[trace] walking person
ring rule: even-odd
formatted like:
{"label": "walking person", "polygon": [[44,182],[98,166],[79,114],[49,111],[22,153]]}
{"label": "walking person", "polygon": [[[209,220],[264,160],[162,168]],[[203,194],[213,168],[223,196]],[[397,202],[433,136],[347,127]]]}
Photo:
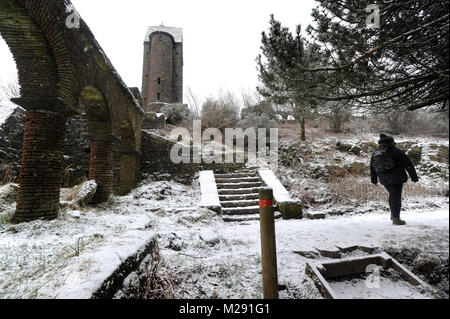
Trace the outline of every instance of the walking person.
{"label": "walking person", "polygon": [[370,168],[371,174],[371,181],[375,186],[379,181],[386,188],[389,193],[389,203],[393,225],[406,225],[405,221],[400,219],[400,215],[402,202],[402,192],[404,184],[407,182],[408,178],[407,172],[414,183],[419,181],[416,171],[408,156],[401,150],[397,148],[393,137],[381,133],[378,143],[379,147],[372,155]]}

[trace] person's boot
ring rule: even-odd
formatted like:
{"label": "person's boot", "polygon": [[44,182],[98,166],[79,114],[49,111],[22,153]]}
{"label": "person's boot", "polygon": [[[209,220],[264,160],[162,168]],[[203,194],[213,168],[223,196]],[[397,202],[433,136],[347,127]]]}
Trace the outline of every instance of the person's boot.
{"label": "person's boot", "polygon": [[401,218],[393,218],[392,221],[393,221],[393,225],[399,226],[404,225],[406,225],[406,222],[405,221],[400,219]]}

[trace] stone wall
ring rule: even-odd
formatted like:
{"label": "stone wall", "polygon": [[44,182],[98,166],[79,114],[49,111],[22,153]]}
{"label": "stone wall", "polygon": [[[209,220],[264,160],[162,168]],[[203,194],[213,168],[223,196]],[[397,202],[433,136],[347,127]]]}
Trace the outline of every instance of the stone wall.
{"label": "stone wall", "polygon": [[[22,153],[23,140],[26,111],[18,106],[0,127],[0,166],[0,176],[4,176],[4,174],[14,174],[13,182],[17,177],[19,172]],[[2,170],[12,170],[7,173],[3,173]]]}
{"label": "stone wall", "polygon": [[187,184],[190,184],[195,174],[199,169],[199,164],[173,164],[170,158],[170,152],[172,148],[176,143],[147,130],[144,130],[142,136],[142,170],[144,174],[152,175],[157,178],[166,179],[172,179],[179,182]]}
{"label": "stone wall", "polygon": [[[217,173],[228,173],[242,168],[246,165],[234,163],[229,164],[225,163],[221,164],[217,163],[205,163],[203,160],[201,164],[186,163],[174,164],[169,156],[172,148],[176,143],[153,132],[144,130],[142,136],[142,170],[144,174],[151,175],[159,179],[171,179],[182,183],[189,184],[191,183],[194,176],[199,170],[211,170]],[[190,147],[190,153],[192,159],[192,147]]]}
{"label": "stone wall", "polygon": [[80,106],[81,115],[75,116],[69,119],[67,123],[65,150],[66,160],[66,166],[65,170],[64,183],[66,187],[70,187],[79,183],[83,178],[87,178],[89,173],[90,145],[88,138],[88,123],[87,116],[84,109],[84,106]]}
{"label": "stone wall", "polygon": [[164,114],[152,112],[148,112],[144,114],[143,121],[143,128],[144,130],[155,129],[163,129],[166,125],[166,118]]}

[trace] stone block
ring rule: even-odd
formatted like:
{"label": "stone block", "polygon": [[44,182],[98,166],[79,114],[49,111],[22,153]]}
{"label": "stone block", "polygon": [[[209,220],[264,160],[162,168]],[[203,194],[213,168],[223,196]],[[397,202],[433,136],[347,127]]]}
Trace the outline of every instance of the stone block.
{"label": "stone block", "polygon": [[285,202],[279,202],[278,205],[279,210],[282,215],[284,219],[299,219],[303,218],[303,212],[302,205],[301,201],[287,201]]}

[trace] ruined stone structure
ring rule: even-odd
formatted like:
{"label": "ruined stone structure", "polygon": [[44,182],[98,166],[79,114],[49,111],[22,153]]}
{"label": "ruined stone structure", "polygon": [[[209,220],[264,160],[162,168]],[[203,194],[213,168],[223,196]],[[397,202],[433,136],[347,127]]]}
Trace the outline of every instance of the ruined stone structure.
{"label": "ruined stone structure", "polygon": [[182,104],[183,96],[183,34],[182,29],[160,25],[149,27],[144,42],[144,56],[143,69],[142,90],[143,104],[145,112],[159,112],[161,108],[162,103],[175,104]]}
{"label": "ruined stone structure", "polygon": [[[26,109],[26,117],[17,206],[13,221],[17,222],[33,220],[41,218],[52,219],[56,217],[59,207],[59,191],[62,181],[67,121],[74,116],[84,117],[87,123],[89,147],[89,178],[96,180],[99,187],[96,196],[96,201],[105,201],[113,192],[126,193],[134,187],[140,176],[142,119],[143,111],[138,102],[113,67],[84,21],[80,19],[79,29],[76,25],[67,26],[66,22],[72,13],[67,9],[72,7],[69,0],[0,0],[0,33],[9,47],[16,61],[21,89],[21,97],[12,101]],[[72,148],[77,146],[77,141],[73,140]],[[85,109],[80,109],[80,100]],[[76,126],[76,121],[71,124]]]}

